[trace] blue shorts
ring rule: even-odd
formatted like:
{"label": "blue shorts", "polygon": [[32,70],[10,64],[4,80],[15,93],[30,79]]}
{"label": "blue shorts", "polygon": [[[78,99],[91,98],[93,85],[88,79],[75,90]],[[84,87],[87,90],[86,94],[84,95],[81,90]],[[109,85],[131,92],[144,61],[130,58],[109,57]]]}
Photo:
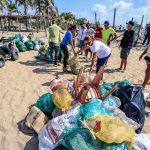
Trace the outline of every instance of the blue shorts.
{"label": "blue shorts", "polygon": [[111,54],[110,55],[104,58],[99,58],[97,59],[96,70],[96,74],[98,72],[100,68],[106,64]]}

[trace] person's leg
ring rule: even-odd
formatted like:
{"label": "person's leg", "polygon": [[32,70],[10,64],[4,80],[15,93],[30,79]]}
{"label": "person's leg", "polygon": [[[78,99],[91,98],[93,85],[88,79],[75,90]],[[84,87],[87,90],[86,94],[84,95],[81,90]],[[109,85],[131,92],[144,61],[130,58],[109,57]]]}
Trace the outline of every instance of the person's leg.
{"label": "person's leg", "polygon": [[146,34],[142,45],[144,45],[148,37]]}
{"label": "person's leg", "polygon": [[121,62],[119,70],[122,70],[124,64],[124,60],[122,59],[121,58]]}
{"label": "person's leg", "polygon": [[147,47],[149,45],[150,41],[150,34],[147,41]]}
{"label": "person's leg", "polygon": [[120,54],[121,61],[119,70],[122,70],[124,65],[124,48],[122,48]]}
{"label": "person's leg", "polygon": [[61,48],[64,54],[64,63],[63,61],[64,67],[64,71],[68,70],[67,69],[68,62],[69,56],[69,52],[67,46],[68,45],[61,45]]}
{"label": "person's leg", "polygon": [[142,85],[143,89],[147,86],[146,85],[150,79],[150,64],[147,64],[147,68],[146,68],[144,81]]}
{"label": "person's leg", "polygon": [[53,61],[53,51],[54,51],[53,47],[53,43],[51,42],[49,42],[50,52],[51,61]]}
{"label": "person's leg", "polygon": [[54,45],[55,55],[55,59],[54,64],[57,65],[58,61],[59,48],[58,44],[56,44]]}
{"label": "person's leg", "polygon": [[126,70],[127,64],[127,59],[124,59],[124,70]]}

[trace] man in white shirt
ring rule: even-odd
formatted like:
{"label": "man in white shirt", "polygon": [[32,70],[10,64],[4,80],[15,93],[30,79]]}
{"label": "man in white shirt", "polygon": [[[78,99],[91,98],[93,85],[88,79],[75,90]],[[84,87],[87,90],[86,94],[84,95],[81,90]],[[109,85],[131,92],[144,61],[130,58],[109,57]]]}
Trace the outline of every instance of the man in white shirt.
{"label": "man in white shirt", "polygon": [[96,39],[96,40],[93,41],[91,37],[90,36],[86,36],[84,42],[85,40],[85,42],[87,45],[88,46],[84,48],[77,52],[77,54],[81,52],[81,51],[85,51],[89,49],[92,51],[93,55],[91,66],[90,71],[90,73],[92,73],[93,67],[96,57],[97,57],[96,72],[97,73],[101,67],[105,65],[107,62],[111,54],[111,52],[110,47],[109,47],[101,41]]}
{"label": "man in white shirt", "polygon": [[88,22],[86,25],[87,29],[86,32],[86,36],[93,36],[94,38],[95,33],[96,33],[94,29],[90,27],[90,24]]}
{"label": "man in white shirt", "polygon": [[78,32],[77,38],[80,42],[80,49],[84,48],[85,46],[84,40],[86,35],[86,31],[87,29],[85,24],[82,24],[81,27]]}

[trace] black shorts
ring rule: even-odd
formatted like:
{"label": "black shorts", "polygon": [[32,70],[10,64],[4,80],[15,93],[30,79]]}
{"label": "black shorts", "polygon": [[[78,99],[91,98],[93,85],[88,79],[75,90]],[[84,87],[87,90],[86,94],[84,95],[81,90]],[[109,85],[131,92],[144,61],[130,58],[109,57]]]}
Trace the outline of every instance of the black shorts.
{"label": "black shorts", "polygon": [[120,58],[123,59],[127,59],[130,53],[130,49],[128,48],[123,48],[121,49]]}

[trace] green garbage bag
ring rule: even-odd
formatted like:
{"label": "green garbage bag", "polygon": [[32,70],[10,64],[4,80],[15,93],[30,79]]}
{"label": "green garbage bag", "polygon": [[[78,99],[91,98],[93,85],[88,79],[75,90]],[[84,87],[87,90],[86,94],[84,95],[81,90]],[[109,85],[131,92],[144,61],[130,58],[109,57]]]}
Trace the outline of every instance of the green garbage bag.
{"label": "green garbage bag", "polygon": [[81,119],[82,121],[91,117],[99,115],[107,115],[111,116],[113,115],[112,112],[111,112],[104,107],[102,101],[98,99],[91,99],[91,101],[85,104],[80,107],[80,113]]}
{"label": "green garbage bag", "polygon": [[33,44],[35,44],[35,45],[39,43],[39,40],[38,39],[34,39],[33,41],[32,39]]}
{"label": "green garbage bag", "polygon": [[28,40],[25,44],[27,48],[27,50],[34,50],[35,44],[34,46],[33,42],[29,41]]}
{"label": "green garbage bag", "polygon": [[48,93],[47,93],[45,94],[44,94],[39,98],[35,104],[35,106],[39,108],[47,117],[49,117],[50,120],[52,117],[52,113],[55,108],[55,106],[52,99],[52,94]]}
{"label": "green garbage bag", "polygon": [[41,44],[42,46],[45,45],[47,44],[43,41],[41,41]]}
{"label": "green garbage bag", "polygon": [[21,34],[16,34],[15,37],[15,39],[19,41],[21,38]]}
{"label": "green garbage bag", "polygon": [[108,83],[104,82],[100,87],[99,89],[102,95],[104,95],[108,93],[114,86],[118,85],[120,87],[124,87],[131,84],[130,83],[128,80],[121,80],[123,81],[119,81],[112,83]]}
{"label": "green garbage bag", "polygon": [[15,42],[17,47],[21,47],[23,43],[22,41],[17,41]]}
{"label": "green garbage bag", "polygon": [[60,141],[60,145],[62,145],[68,149],[69,150],[125,150],[126,147],[126,150],[130,150],[130,148],[128,144],[124,142],[125,143],[115,144],[107,144],[97,139],[95,140],[92,135],[89,131],[88,129],[80,128],[74,128],[70,129],[66,129],[63,134],[63,139],[64,140]]}
{"label": "green garbage bag", "polygon": [[25,52],[27,49],[24,43],[20,41],[16,41],[16,45],[19,51],[21,52]]}

